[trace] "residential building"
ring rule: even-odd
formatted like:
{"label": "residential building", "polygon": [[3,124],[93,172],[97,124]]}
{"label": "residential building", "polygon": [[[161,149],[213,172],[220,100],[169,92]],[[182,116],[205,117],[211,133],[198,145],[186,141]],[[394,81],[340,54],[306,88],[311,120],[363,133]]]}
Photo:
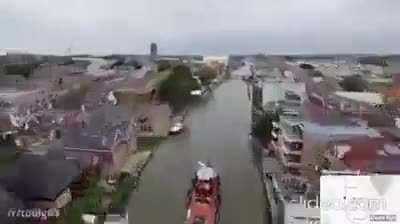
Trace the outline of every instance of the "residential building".
{"label": "residential building", "polygon": [[301,121],[295,119],[285,118],[281,118],[279,124],[280,129],[281,133],[280,134],[277,142],[273,142],[276,148],[284,166],[289,170],[291,170],[294,172],[298,171],[301,165],[301,159],[303,147],[303,137],[304,127]]}
{"label": "residential building", "polygon": [[331,77],[326,77],[318,75],[319,76],[313,75],[315,76],[310,76],[306,81],[306,93],[310,101],[311,102],[318,105],[322,107],[327,107],[329,99],[330,96],[336,91],[341,89],[335,78]]}
{"label": "residential building", "polygon": [[382,112],[390,112],[385,109],[389,109],[390,105],[385,105],[384,101],[384,97],[379,93],[367,92],[357,92],[335,91],[328,99],[328,108],[339,112],[350,117],[355,117],[366,121],[368,126],[375,127],[390,126],[394,126],[395,120],[387,113]]}
{"label": "residential building", "polygon": [[355,137],[350,139],[339,141],[333,141],[329,142],[325,156],[329,162],[329,169],[333,171],[357,171],[371,173],[400,174],[400,168],[398,165],[400,161],[400,148],[398,144],[400,143],[400,136],[398,131],[391,128],[389,129],[385,129],[383,133],[383,137],[378,138],[362,137]]}
{"label": "residential building", "polygon": [[378,93],[368,92],[355,92],[339,91],[335,91],[329,99],[332,100],[329,102],[337,102],[333,104],[338,106],[338,110],[344,113],[358,113],[358,114],[375,112],[372,110],[383,105],[383,100],[382,95]]}
{"label": "residential building", "polygon": [[75,117],[75,121],[66,128],[64,139],[64,149],[67,156],[78,159],[82,167],[87,167],[95,160],[97,160],[105,175],[113,175],[118,173],[125,163],[129,154],[136,150],[136,140],[135,129],[132,122],[130,111],[122,106],[116,106],[109,104],[105,104],[94,112],[88,113],[82,112],[79,116]]}
{"label": "residential building", "polygon": [[264,176],[265,174],[264,182],[266,185],[269,197],[270,200],[271,218],[272,223],[295,224],[307,224],[311,223],[320,224],[320,219],[319,204],[318,198],[319,192],[310,185],[306,179],[299,176],[296,176],[289,173],[285,173],[278,169],[266,170],[264,166]]}
{"label": "residential building", "polygon": [[40,155],[24,154],[18,159],[14,167],[13,166],[5,176],[0,177],[0,184],[6,191],[11,192],[24,203],[27,208],[62,208],[71,201],[72,197],[71,196],[70,187],[80,176],[80,170],[78,162],[75,160],[69,160],[64,158],[63,151],[58,149],[52,149],[44,156]]}
{"label": "residential building", "polygon": [[17,132],[18,134],[18,130],[15,126],[14,127],[10,121],[10,119],[7,111],[0,111],[0,143],[5,141],[9,140],[11,136],[14,136]]}

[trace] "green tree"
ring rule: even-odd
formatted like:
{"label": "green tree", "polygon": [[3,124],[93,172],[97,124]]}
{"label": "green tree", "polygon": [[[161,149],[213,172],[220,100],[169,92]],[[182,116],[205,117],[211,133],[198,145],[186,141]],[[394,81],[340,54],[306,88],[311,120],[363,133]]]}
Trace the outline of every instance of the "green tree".
{"label": "green tree", "polygon": [[202,83],[203,84],[207,85],[211,83],[211,80],[215,79],[217,75],[217,71],[213,68],[207,65],[201,67],[197,74]]}
{"label": "green tree", "polygon": [[172,67],[170,62],[169,62],[165,60],[162,60],[157,63],[157,68],[158,72],[160,72],[171,68]]}
{"label": "green tree", "polygon": [[308,70],[313,70],[314,68],[314,66],[310,64],[304,63],[303,63],[299,65],[300,68]]}
{"label": "green tree", "polygon": [[189,93],[193,90],[199,89],[200,86],[196,79],[193,78],[190,70],[188,66],[183,65],[179,65],[174,67],[171,75],[160,84],[159,97],[161,101],[165,101],[169,103],[173,109],[173,110],[177,111],[182,109],[195,98]]}
{"label": "green tree", "polygon": [[276,115],[271,113],[264,113],[255,125],[253,133],[254,135],[255,136],[263,142],[265,143],[269,143],[271,141],[272,137],[271,133],[273,128],[272,123],[275,119],[276,121]]}
{"label": "green tree", "polygon": [[358,92],[362,92],[366,90],[367,90],[368,86],[366,82],[361,76],[357,75],[354,75],[346,77],[340,82],[340,84],[344,90],[349,91]]}
{"label": "green tree", "polygon": [[326,148],[321,145],[317,145],[313,147],[313,152],[315,164],[318,168],[322,170],[327,169],[329,169],[331,165],[330,161],[326,158],[325,154],[326,152]]}
{"label": "green tree", "polygon": [[321,71],[315,70],[313,72],[312,71],[310,75],[313,77],[324,77],[324,76]]}
{"label": "green tree", "polygon": [[115,192],[112,193],[111,197],[112,201],[111,204],[111,208],[118,208],[125,204],[126,202],[129,198],[130,193],[137,187],[139,179],[136,177],[126,177],[118,186]]}
{"label": "green tree", "polygon": [[33,71],[37,66],[37,64],[12,64],[8,65],[5,65],[4,68],[5,74],[10,75],[21,75],[28,79],[30,75],[31,75]]}

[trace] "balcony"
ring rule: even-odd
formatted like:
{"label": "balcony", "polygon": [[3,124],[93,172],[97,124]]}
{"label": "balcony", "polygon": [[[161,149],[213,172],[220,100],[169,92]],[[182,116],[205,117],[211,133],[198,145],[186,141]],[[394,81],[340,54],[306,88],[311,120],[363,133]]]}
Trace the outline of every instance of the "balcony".
{"label": "balcony", "polygon": [[301,155],[302,153],[303,147],[303,143],[301,142],[291,142],[283,141],[283,142],[280,147],[282,151],[286,154]]}
{"label": "balcony", "polygon": [[303,134],[304,126],[301,122],[288,120],[282,120],[280,123],[281,129],[281,133],[285,141],[290,142],[303,142]]}
{"label": "balcony", "polygon": [[300,168],[301,164],[301,156],[299,155],[283,154],[282,156],[282,160],[283,164],[287,167],[296,168]]}

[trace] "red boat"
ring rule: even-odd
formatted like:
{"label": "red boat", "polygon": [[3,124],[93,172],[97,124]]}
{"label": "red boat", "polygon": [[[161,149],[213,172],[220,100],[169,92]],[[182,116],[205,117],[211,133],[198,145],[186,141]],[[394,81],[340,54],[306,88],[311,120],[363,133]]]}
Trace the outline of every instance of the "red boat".
{"label": "red boat", "polygon": [[220,186],[219,176],[212,167],[203,163],[199,162],[200,166],[196,173],[193,183],[192,189],[189,190],[187,200],[187,212],[185,224],[217,224],[219,217],[219,209],[221,201],[220,199],[219,184]]}

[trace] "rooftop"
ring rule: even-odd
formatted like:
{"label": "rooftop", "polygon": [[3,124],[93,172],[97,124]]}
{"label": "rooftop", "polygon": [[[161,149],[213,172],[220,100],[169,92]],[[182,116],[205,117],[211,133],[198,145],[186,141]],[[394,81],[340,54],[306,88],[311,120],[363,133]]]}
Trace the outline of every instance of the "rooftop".
{"label": "rooftop", "polygon": [[89,113],[82,112],[75,118],[76,122],[68,126],[65,136],[65,143],[66,147],[103,150],[109,150],[113,144],[116,136],[118,134],[123,138],[127,138],[126,134],[129,127],[129,123],[132,118],[128,109],[122,106],[116,106],[109,104],[104,104],[101,108],[89,114]]}
{"label": "rooftop", "polygon": [[53,200],[72,183],[80,176],[80,171],[78,163],[73,160],[66,160],[60,157],[55,154],[51,153],[46,156],[31,155],[27,154],[18,159],[15,165],[6,176],[0,177],[0,184],[5,187],[8,191],[13,192],[20,198],[24,200],[31,200],[44,199]]}
{"label": "rooftop", "polygon": [[375,105],[379,105],[383,104],[383,101],[382,96],[380,93],[366,92],[356,92],[340,91],[336,91],[334,94],[340,97],[355,101],[359,102],[364,103]]}
{"label": "rooftop", "polygon": [[[354,137],[350,139],[331,143],[334,148],[331,148],[331,153],[333,153],[336,160],[341,162],[344,166],[351,170],[357,170],[369,172],[379,172],[400,173],[400,168],[398,165],[400,161],[400,147],[397,142],[393,142],[391,138],[385,137],[381,138],[359,137]],[[333,169],[341,168],[334,166]]]}

